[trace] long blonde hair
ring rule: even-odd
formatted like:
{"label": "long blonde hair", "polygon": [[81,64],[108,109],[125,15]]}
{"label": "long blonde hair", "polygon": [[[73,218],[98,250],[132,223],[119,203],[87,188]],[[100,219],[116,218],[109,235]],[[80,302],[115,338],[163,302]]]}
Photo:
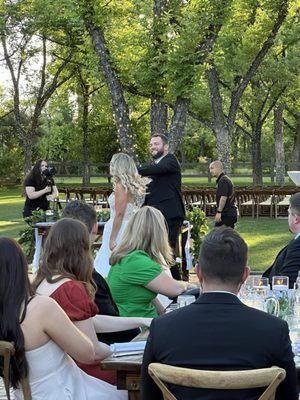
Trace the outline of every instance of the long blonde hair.
{"label": "long blonde hair", "polygon": [[110,264],[112,265],[116,264],[125,256],[135,250],[143,250],[155,261],[160,264],[168,265],[172,265],[174,262],[172,250],[169,244],[167,226],[164,218],[161,212],[153,207],[149,206],[144,206],[133,215],[127,225],[121,242],[113,251],[110,258]]}
{"label": "long blonde hair", "polygon": [[128,155],[124,153],[117,153],[112,156],[110,163],[110,171],[113,178],[114,188],[117,183],[121,183],[125,190],[130,192],[133,196],[135,202],[137,202],[138,198],[146,194],[146,186],[150,183],[151,179],[141,176],[138,172],[137,168],[133,159]]}

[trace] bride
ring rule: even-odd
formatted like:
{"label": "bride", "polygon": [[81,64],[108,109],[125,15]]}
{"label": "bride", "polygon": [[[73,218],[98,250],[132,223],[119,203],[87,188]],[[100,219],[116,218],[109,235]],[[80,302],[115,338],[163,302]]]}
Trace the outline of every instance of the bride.
{"label": "bride", "polygon": [[109,219],[104,228],[102,244],[95,258],[94,267],[103,277],[107,277],[110,268],[109,259],[112,251],[120,241],[127,224],[130,218],[139,206],[143,204],[146,191],[146,185],[150,182],[150,178],[144,178],[139,175],[133,159],[125,153],[118,153],[113,155],[110,164],[110,173],[113,179],[113,191],[108,199],[111,214]]}
{"label": "bride", "polygon": [[0,340],[14,342],[15,353],[12,357],[10,366],[9,383],[5,381],[7,389],[10,385],[15,389],[13,397],[17,400],[24,399],[20,388],[22,379],[28,376],[32,400],[39,400],[43,399],[52,400],[98,400],[124,400],[128,398],[127,391],[118,391],[116,387],[86,374],[78,368],[73,359],[86,363],[90,363],[103,358],[100,354],[96,355],[93,342],[75,326],[55,301],[45,296],[38,296],[30,297],[31,293],[26,258],[19,245],[12,239],[1,237],[0,242],[0,273],[1,277],[0,294]]}

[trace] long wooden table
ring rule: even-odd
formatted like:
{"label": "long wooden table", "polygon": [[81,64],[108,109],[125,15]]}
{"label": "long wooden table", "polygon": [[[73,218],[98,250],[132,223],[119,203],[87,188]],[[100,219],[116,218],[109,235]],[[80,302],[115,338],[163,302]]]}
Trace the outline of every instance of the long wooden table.
{"label": "long wooden table", "polygon": [[[116,371],[117,375],[117,388],[120,390],[128,390],[128,400],[140,400],[140,378],[143,355],[141,354],[137,355],[118,357],[111,356],[102,361],[101,364],[102,368],[106,370],[112,370]],[[133,341],[139,341],[146,340],[150,331],[147,330],[139,334]]]}

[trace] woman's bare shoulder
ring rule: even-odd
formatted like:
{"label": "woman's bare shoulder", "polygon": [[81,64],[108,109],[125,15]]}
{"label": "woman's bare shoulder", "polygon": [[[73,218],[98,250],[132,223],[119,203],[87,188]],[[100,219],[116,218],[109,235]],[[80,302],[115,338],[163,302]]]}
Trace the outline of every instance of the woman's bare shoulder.
{"label": "woman's bare shoulder", "polygon": [[27,310],[31,312],[42,314],[49,312],[51,312],[51,310],[55,309],[59,306],[58,305],[55,300],[47,296],[41,295],[37,295],[28,303]]}

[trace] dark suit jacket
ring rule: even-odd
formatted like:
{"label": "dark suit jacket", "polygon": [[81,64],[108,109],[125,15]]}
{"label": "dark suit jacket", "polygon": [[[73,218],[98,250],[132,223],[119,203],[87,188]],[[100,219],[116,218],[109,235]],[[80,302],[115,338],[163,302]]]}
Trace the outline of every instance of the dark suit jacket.
{"label": "dark suit jacket", "polygon": [[158,164],[151,164],[145,165],[139,168],[139,173],[143,176],[149,176],[152,180],[148,187],[148,193],[145,200],[145,205],[150,205],[160,210],[166,219],[179,218],[184,218],[185,214],[184,204],[183,203],[181,193],[181,171],[180,166],[176,158],[173,154],[168,154],[162,158]]}
{"label": "dark suit jacket", "polygon": [[[289,335],[288,327],[286,322],[268,314],[245,305],[234,295],[226,293],[205,293],[198,298],[195,303],[154,319],[152,323],[144,355],[142,370],[142,400],[158,400],[163,399],[160,391],[147,373],[148,365],[152,362],[159,362],[176,366],[208,370],[233,370],[254,369],[268,367],[275,365],[284,368],[287,374],[286,378],[277,390],[276,400],[294,400],[298,399],[296,384],[296,373]],[[178,386],[170,385],[170,389],[177,399],[186,400],[199,399],[212,400],[257,400],[262,390],[258,389],[232,391],[193,389]]]}
{"label": "dark suit jacket", "polygon": [[293,239],[289,244],[280,251],[271,267],[263,273],[263,277],[268,277],[271,285],[272,283],[272,276],[289,276],[289,287],[292,288],[296,280],[298,275],[298,271],[300,270],[300,237],[296,238],[298,239]]}
{"label": "dark suit jacket", "polygon": [[[119,316],[119,311],[117,306],[114,301],[108,285],[105,279],[94,269],[92,275],[92,277],[97,286],[94,301],[98,308],[100,315]],[[136,328],[137,329],[132,329],[118,332],[98,333],[97,336],[100,341],[105,343],[110,344],[118,342],[125,342],[130,341],[136,336],[140,333],[140,329]]]}

